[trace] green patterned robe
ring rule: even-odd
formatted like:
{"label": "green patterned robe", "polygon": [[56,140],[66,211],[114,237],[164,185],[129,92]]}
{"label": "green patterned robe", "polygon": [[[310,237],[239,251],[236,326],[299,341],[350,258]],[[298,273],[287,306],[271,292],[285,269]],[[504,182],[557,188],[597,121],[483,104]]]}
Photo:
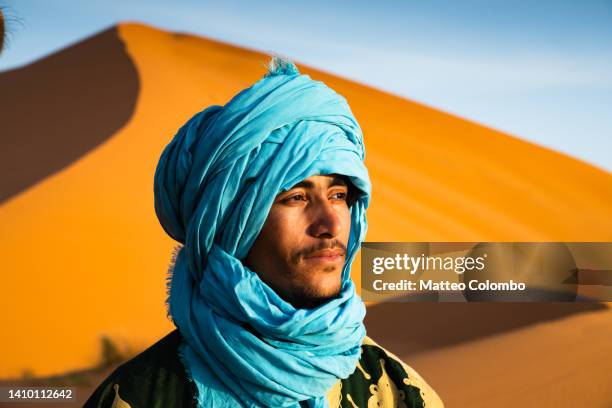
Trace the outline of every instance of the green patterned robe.
{"label": "green patterned robe", "polygon": [[[120,366],[98,387],[85,404],[83,408],[142,408],[197,407],[196,386],[188,377],[178,355],[178,348],[182,339],[179,331],[175,330],[133,359]],[[338,381],[328,392],[327,397],[331,408],[380,407],[443,407],[442,401],[431,387],[410,367],[366,336],[361,348],[361,356],[356,370],[346,379]]]}

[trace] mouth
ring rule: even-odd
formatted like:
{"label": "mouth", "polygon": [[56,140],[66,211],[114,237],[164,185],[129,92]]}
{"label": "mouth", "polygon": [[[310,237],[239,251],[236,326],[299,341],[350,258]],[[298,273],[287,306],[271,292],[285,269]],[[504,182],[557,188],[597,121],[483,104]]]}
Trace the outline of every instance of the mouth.
{"label": "mouth", "polygon": [[303,258],[306,262],[329,263],[337,263],[344,260],[345,252],[340,249],[325,249],[313,253]]}

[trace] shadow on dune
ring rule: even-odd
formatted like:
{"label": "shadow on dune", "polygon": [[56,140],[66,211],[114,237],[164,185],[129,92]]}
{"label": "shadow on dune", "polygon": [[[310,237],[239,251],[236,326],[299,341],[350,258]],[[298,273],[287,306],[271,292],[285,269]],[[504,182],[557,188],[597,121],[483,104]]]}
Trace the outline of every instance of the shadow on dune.
{"label": "shadow on dune", "polygon": [[462,343],[518,329],[530,325],[564,318],[577,314],[605,310],[609,306],[599,303],[572,303],[568,302],[546,303],[435,303],[429,302],[413,303],[387,302],[369,306],[365,320],[368,335],[396,354],[415,354]]}
{"label": "shadow on dune", "polygon": [[1,125],[0,140],[0,175],[0,203],[28,188],[40,180],[67,166],[109,138],[128,121],[134,110],[139,88],[139,81],[136,68],[126,52],[124,42],[120,39],[117,29],[113,27],[41,60],[21,68],[0,73],[0,121]]}

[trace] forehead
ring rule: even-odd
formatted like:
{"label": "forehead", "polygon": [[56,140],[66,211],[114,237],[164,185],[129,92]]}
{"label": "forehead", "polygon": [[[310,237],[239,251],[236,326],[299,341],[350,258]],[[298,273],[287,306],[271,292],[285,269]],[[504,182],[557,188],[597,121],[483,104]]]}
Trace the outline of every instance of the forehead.
{"label": "forehead", "polygon": [[292,186],[291,189],[296,188],[311,188],[320,187],[343,186],[348,186],[349,182],[347,177],[342,175],[334,174],[330,174],[328,175],[319,175],[313,176],[306,178]]}

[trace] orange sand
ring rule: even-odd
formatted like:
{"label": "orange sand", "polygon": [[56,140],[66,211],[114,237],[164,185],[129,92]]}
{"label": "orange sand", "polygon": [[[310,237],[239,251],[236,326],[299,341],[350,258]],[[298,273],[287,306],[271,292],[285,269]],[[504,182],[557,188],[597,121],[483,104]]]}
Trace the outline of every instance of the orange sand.
{"label": "orange sand", "polygon": [[[152,179],[159,154],[178,128],[194,113],[211,104],[221,104],[263,75],[266,55],[193,36],[172,34],[139,24],[120,24],[119,32],[138,71],[141,87],[134,115],[113,137],[66,168],[4,203],[0,208],[0,242],[4,270],[0,292],[3,334],[0,338],[0,377],[17,376],[26,368],[41,376],[93,364],[98,356],[99,335],[106,334],[142,348],[174,327],[165,317],[165,293],[164,278],[173,244],[158,224],[153,208]],[[327,83],[347,98],[364,131],[367,151],[366,160],[373,182],[373,201],[369,213],[368,241],[612,241],[612,176],[603,170],[569,157],[411,101],[302,66],[302,71]],[[580,315],[550,325],[422,354],[411,364],[425,375],[434,377],[455,364],[457,377],[463,375],[461,368],[465,361],[486,376],[493,372],[473,357],[493,358],[496,351],[512,345],[502,359],[512,370],[498,373],[505,384],[512,384],[511,372],[520,376],[515,348],[529,346],[554,334],[583,327],[566,341],[609,338],[611,334],[598,331],[599,324],[611,324],[610,313],[582,322]],[[599,374],[603,366],[610,373],[611,364],[597,360],[586,343],[575,352],[586,354]],[[559,384],[570,384],[570,362],[559,376]],[[552,349],[541,364],[550,364],[558,350]],[[453,386],[440,382],[441,397]],[[401,356],[409,356],[409,350],[391,350]],[[359,281],[357,267],[354,276]]]}

